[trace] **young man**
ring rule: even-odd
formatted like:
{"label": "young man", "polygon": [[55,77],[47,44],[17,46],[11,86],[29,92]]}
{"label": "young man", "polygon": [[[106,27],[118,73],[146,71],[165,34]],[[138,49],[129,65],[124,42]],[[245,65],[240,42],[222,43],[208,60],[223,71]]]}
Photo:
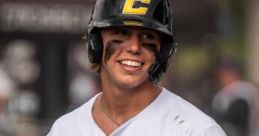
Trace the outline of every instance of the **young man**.
{"label": "young man", "polygon": [[170,58],[174,51],[173,39],[171,25],[171,10],[169,0],[97,0],[95,8],[89,25],[88,34],[88,48],[90,61],[94,64],[95,68],[100,72],[102,92],[94,97],[88,102],[74,111],[60,118],[54,123],[48,136],[103,136],[107,135],[112,136],[206,136],[226,136],[222,130],[213,120],[186,101],[156,84],[167,69]]}

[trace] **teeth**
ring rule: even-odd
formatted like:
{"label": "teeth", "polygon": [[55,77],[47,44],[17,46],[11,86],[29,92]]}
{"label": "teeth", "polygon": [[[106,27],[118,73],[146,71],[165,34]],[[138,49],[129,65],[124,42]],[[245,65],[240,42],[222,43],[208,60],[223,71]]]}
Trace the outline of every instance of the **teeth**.
{"label": "teeth", "polygon": [[125,60],[124,60],[120,62],[122,63],[122,64],[130,66],[135,67],[141,66],[141,63],[137,61]]}

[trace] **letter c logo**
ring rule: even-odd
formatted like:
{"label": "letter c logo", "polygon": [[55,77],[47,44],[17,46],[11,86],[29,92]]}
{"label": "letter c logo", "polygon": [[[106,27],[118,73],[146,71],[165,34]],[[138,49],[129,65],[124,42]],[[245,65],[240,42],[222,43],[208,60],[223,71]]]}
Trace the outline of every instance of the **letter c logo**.
{"label": "letter c logo", "polygon": [[134,8],[133,5],[134,7],[134,2],[139,1],[142,3],[146,4],[150,4],[150,1],[152,0],[126,0],[123,8],[123,14],[134,14],[141,15],[145,15],[148,9],[147,7],[142,7]]}

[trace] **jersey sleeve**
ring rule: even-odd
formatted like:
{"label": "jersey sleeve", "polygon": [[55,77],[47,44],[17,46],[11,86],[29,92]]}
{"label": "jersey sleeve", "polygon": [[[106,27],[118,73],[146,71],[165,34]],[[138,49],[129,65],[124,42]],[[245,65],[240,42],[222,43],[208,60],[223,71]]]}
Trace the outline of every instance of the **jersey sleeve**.
{"label": "jersey sleeve", "polygon": [[225,132],[224,132],[220,126],[216,125],[212,125],[208,126],[203,129],[194,136],[227,136]]}
{"label": "jersey sleeve", "polygon": [[53,129],[51,129],[47,135],[48,136],[54,136],[53,131]]}
{"label": "jersey sleeve", "polygon": [[57,134],[55,134],[56,132],[55,133],[56,129],[56,122],[55,122],[46,136],[57,136]]}

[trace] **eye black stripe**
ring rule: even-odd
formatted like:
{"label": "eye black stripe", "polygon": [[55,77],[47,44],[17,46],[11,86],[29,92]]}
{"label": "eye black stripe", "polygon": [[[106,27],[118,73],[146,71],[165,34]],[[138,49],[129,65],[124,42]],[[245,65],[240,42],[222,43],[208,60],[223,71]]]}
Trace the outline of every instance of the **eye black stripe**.
{"label": "eye black stripe", "polygon": [[121,46],[121,45],[123,42],[119,40],[113,40],[109,42],[108,41],[107,46],[105,50],[105,62],[107,62],[111,57]]}
{"label": "eye black stripe", "polygon": [[148,44],[150,43],[145,43],[141,46],[143,46],[143,48],[147,49],[152,52],[156,55],[158,54],[158,48],[156,47],[159,47],[155,44],[152,43]]}

